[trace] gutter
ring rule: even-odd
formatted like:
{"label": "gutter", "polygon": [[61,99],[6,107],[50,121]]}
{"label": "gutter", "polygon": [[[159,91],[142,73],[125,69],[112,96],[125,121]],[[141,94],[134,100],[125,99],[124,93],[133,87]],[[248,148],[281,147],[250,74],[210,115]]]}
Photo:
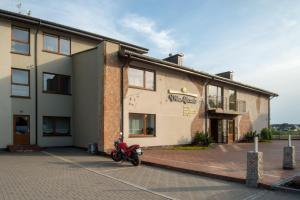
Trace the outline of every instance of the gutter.
{"label": "gutter", "polygon": [[130,55],[128,55],[126,60],[122,66],[121,67],[121,83],[120,92],[121,96],[120,100],[121,108],[120,125],[120,130],[122,134],[121,135],[121,140],[124,141],[124,67],[128,65],[130,62]]}
{"label": "gutter", "polygon": [[38,51],[37,53],[38,44],[37,46],[38,36],[38,31],[39,33],[41,23],[39,21],[39,23],[36,30],[35,35],[35,40],[34,55],[34,59],[35,77],[35,144],[38,145],[38,62],[37,57]]}

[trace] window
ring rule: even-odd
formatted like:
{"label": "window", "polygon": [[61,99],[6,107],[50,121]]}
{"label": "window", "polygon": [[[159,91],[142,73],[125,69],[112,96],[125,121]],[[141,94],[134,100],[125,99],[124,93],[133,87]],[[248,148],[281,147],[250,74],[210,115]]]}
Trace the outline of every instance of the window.
{"label": "window", "polygon": [[153,71],[142,69],[137,68],[129,67],[128,73],[129,85],[131,87],[140,88],[150,90],[155,90],[155,72]]}
{"label": "window", "polygon": [[30,75],[29,70],[12,68],[11,88],[11,95],[14,97],[30,97]]}
{"label": "window", "polygon": [[30,53],[30,38],[29,29],[12,26],[12,35],[11,50],[13,53],[17,53],[27,55],[31,54]]}
{"label": "window", "polygon": [[70,118],[68,117],[54,117],[44,116],[43,119],[43,135],[46,136],[69,136],[71,135],[70,128]]}
{"label": "window", "polygon": [[229,110],[237,111],[235,110],[237,110],[237,106],[236,91],[234,90],[229,90]]}
{"label": "window", "polygon": [[60,54],[66,55],[70,55],[70,39],[64,37],[56,36],[57,35],[44,34],[44,51]]}
{"label": "window", "polygon": [[223,91],[222,87],[210,85],[208,85],[208,102],[210,107],[213,108],[223,108]]}
{"label": "window", "polygon": [[71,78],[70,76],[54,74],[50,73],[44,73],[43,76],[43,80],[44,84],[43,87],[43,91],[46,93],[52,93],[70,95],[71,93]]}
{"label": "window", "polygon": [[144,114],[130,113],[129,116],[129,132],[130,136],[151,136],[155,136],[155,115],[153,114]]}

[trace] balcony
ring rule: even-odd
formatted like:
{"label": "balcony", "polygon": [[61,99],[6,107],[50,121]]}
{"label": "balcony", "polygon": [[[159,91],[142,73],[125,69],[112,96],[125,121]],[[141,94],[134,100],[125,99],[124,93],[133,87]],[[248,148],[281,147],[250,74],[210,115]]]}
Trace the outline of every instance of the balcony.
{"label": "balcony", "polygon": [[246,112],[246,101],[241,100],[231,101],[227,101],[229,100],[225,97],[217,96],[209,96],[208,99],[207,103],[208,111],[210,112],[224,114],[228,114],[237,115],[242,114]]}

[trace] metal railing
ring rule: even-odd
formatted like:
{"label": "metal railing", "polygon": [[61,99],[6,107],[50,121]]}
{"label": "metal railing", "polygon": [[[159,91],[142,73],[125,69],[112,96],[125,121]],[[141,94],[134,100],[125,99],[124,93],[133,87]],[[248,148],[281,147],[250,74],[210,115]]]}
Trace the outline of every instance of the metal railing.
{"label": "metal railing", "polygon": [[246,101],[241,100],[231,101],[228,102],[227,98],[226,97],[216,96],[209,96],[207,102],[209,111],[210,110],[221,109],[224,111],[229,111],[242,112],[246,112]]}

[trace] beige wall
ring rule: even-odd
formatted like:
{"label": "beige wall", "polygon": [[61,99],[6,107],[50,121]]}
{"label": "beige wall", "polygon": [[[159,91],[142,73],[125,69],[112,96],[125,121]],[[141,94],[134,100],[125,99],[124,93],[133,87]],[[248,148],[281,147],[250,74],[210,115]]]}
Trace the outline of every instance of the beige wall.
{"label": "beige wall", "polygon": [[[0,19],[0,26],[1,30],[0,34],[3,41],[0,48],[3,52],[1,54],[6,59],[1,59],[1,75],[7,78],[3,77],[5,84],[1,84],[1,86],[6,84],[7,87],[0,87],[4,97],[1,104],[1,106],[5,104],[5,109],[11,109],[11,111],[7,112],[9,116],[2,116],[4,119],[0,121],[0,123],[10,124],[10,125],[5,132],[5,137],[1,146],[4,147],[9,144],[13,144],[12,137],[12,115],[16,114],[29,115],[30,117],[30,143],[35,144],[35,80],[34,59],[34,47],[36,27],[16,22],[12,22]],[[38,35],[37,50],[38,54],[37,58],[38,66],[38,142],[40,146],[66,146],[73,145],[73,137],[45,137],[42,132],[43,120],[42,121],[43,116],[52,116],[71,117],[72,120],[72,96],[70,95],[49,94],[43,93],[43,72],[47,72],[73,76],[72,75],[72,57],[45,52],[43,50],[43,32],[55,34],[62,36],[66,36],[71,38],[71,54],[86,50],[96,46],[99,42],[78,37],[78,36],[46,29],[42,27],[39,31]],[[11,67],[26,69],[30,69],[30,99],[18,98],[11,98],[10,95],[11,94],[10,89]],[[30,55],[28,56],[10,53],[11,45],[11,25],[14,25],[26,28],[30,28]]]}
{"label": "beige wall", "polygon": [[103,151],[103,133],[102,129],[103,109],[103,71],[104,61],[103,57],[104,45],[105,44],[101,43],[98,48],[92,49],[92,50],[80,53],[73,56],[73,121],[74,145],[81,147],[87,147],[89,143],[99,143],[99,149]]}
{"label": "beige wall", "polygon": [[[188,75],[165,69],[147,65],[142,63],[132,62],[131,65],[156,70],[156,91],[152,91],[130,88],[129,88],[124,101],[124,117],[125,139],[129,144],[139,143],[142,146],[149,146],[170,145],[183,144],[191,142],[192,134],[197,131],[203,131],[204,125],[204,87],[198,86],[192,81]],[[130,138],[129,136],[129,113],[139,113],[156,114],[156,137]],[[181,102],[171,102],[168,98],[168,89],[179,91],[185,87],[189,93],[193,93],[198,95],[196,104],[185,104]],[[183,115],[184,106],[195,112],[187,116]],[[203,119],[197,121],[199,129],[193,127],[193,123],[197,118]]]}
{"label": "beige wall", "polygon": [[269,101],[268,97],[253,93],[241,90],[237,94],[237,98],[241,100],[245,100],[247,102],[247,106],[246,108],[247,112],[242,115],[240,115],[237,119],[238,124],[237,127],[239,134],[239,138],[243,138],[244,135],[249,131],[255,131],[259,132],[264,128],[268,128],[268,120],[269,122],[268,115],[268,101]]}
{"label": "beige wall", "polygon": [[11,100],[10,96],[11,84],[10,86],[11,78],[11,58],[10,49],[11,27],[9,22],[5,20],[0,20],[0,76],[0,148],[6,148],[6,144],[11,144],[13,140],[12,135],[12,125],[11,127],[12,121]]}
{"label": "beige wall", "polygon": [[[131,62],[132,67],[133,66],[156,70],[156,91],[151,91],[139,89],[129,88],[124,101],[124,117],[125,139],[129,144],[139,143],[142,146],[151,146],[170,145],[185,144],[191,142],[194,133],[198,131],[205,131],[205,112],[204,95],[205,97],[204,84],[205,81],[200,78],[193,78],[185,74],[169,70],[163,68],[136,62]],[[227,134],[227,123],[226,119],[235,119],[235,125],[236,139],[242,139],[247,131],[255,130],[259,132],[263,128],[268,127],[268,97],[260,95],[256,93],[244,90],[240,88],[216,82],[209,83],[223,87],[224,96],[227,100],[227,108],[229,105],[229,95],[228,90],[232,89],[237,91],[237,99],[246,101],[246,112],[238,115],[219,114],[215,115],[209,115],[207,122],[208,133],[210,130],[210,118],[217,117],[223,119],[223,129]],[[129,137],[129,113],[137,113],[156,114],[156,137],[147,137],[135,138]],[[171,102],[168,98],[168,89],[180,91],[183,87],[187,88],[188,92],[198,94],[197,104],[186,104],[175,102]],[[183,110],[184,106],[188,107],[196,113],[189,116],[183,116]]]}

